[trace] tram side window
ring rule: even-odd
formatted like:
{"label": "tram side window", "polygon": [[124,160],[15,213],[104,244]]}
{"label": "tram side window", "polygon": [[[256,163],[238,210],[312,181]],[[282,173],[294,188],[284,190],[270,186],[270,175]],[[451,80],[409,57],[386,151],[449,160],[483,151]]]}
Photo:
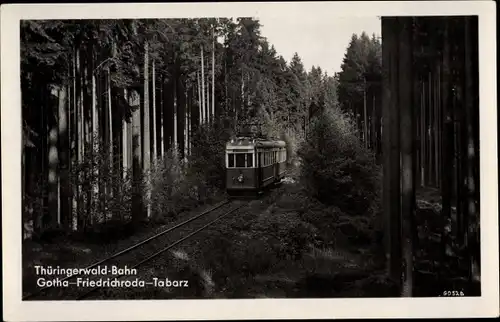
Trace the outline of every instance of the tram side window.
{"label": "tram side window", "polygon": [[253,155],[252,153],[248,153],[246,154],[247,162],[247,167],[253,167]]}
{"label": "tram side window", "polygon": [[237,153],[236,156],[236,167],[245,167],[245,154],[241,153]]}
{"label": "tram side window", "polygon": [[230,153],[229,155],[228,153],[228,167],[232,168],[233,166],[234,168],[234,154]]}

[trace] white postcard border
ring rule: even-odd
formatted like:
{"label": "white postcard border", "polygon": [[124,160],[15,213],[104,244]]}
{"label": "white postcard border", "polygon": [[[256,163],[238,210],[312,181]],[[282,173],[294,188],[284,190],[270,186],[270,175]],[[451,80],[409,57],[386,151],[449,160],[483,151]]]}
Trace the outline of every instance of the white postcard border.
{"label": "white postcard border", "polygon": [[[1,7],[1,118],[3,265],[4,319],[10,321],[131,320],[242,319],[280,318],[369,318],[392,317],[467,317],[498,316],[499,287],[498,270],[498,194],[496,68],[496,28],[495,3],[491,1],[432,1],[366,2],[349,2],[232,3],[122,4],[97,4],[5,5]],[[481,222],[482,296],[477,298],[315,299],[197,300],[146,300],[61,302],[55,301],[33,302],[21,301],[21,148],[20,31],[20,19],[162,18],[243,16],[251,17],[264,15],[278,17],[284,15],[297,17],[298,24],[302,15],[314,15],[321,19],[332,19],[336,17],[367,16],[479,15],[480,122],[480,138]]]}

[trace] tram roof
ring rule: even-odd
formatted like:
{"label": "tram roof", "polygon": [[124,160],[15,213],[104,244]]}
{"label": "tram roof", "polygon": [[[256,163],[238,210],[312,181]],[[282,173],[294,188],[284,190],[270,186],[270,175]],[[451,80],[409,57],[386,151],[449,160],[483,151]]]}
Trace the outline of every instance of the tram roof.
{"label": "tram roof", "polygon": [[227,142],[226,147],[236,147],[247,146],[254,147],[271,148],[275,147],[277,148],[286,146],[285,142],[281,140],[269,140],[260,138],[242,137],[238,137],[234,139],[233,139],[229,142]]}

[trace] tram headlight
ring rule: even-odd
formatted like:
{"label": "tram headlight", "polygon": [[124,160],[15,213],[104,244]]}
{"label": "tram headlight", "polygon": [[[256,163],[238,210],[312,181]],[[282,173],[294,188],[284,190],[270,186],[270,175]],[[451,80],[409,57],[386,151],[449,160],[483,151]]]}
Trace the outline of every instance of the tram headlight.
{"label": "tram headlight", "polygon": [[241,174],[237,177],[237,181],[240,183],[243,183],[244,179],[244,178],[243,174]]}

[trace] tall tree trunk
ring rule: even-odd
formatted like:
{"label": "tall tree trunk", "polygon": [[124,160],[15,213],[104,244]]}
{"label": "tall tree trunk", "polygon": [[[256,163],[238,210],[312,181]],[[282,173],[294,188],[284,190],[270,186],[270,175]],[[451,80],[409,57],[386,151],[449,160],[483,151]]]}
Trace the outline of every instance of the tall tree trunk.
{"label": "tall tree trunk", "polygon": [[85,128],[86,124],[85,105],[85,94],[86,88],[85,73],[85,69],[84,50],[80,50],[80,61],[79,59],[80,71],[79,75],[80,83],[80,97],[79,95],[80,103],[80,135],[79,137],[81,142],[81,153],[82,157],[81,159],[83,162],[85,158],[86,146],[86,139],[85,137],[86,133]]}
{"label": "tall tree trunk", "polygon": [[[129,144],[128,140],[129,136],[129,131],[128,123],[125,117],[123,117],[122,122],[122,147],[123,151],[122,162],[123,172],[122,174],[123,178],[126,178],[127,170],[128,170],[130,166],[129,161]],[[124,100],[125,99],[128,103],[128,94],[126,89],[123,89]]]}
{"label": "tall tree trunk", "polygon": [[124,119],[122,121],[122,177],[126,179],[126,172],[129,167],[128,158],[128,125],[127,127],[128,122]]}
{"label": "tall tree trunk", "polygon": [[176,104],[177,109],[176,112],[176,141],[178,145],[178,150],[180,159],[184,159],[184,130],[185,112],[184,83],[182,75],[179,73],[177,73],[176,83],[177,81],[176,96],[177,97]]}
{"label": "tall tree trunk", "polygon": [[131,128],[132,132],[132,172],[133,176],[132,193],[132,220],[137,223],[143,220],[144,214],[142,195],[142,186],[141,182],[143,176],[142,172],[141,143],[141,119],[140,104],[133,104],[133,94],[137,94],[135,91],[131,93],[129,100],[133,109],[132,112],[132,124]]}
{"label": "tall tree trunk", "polygon": [[371,147],[373,152],[376,154],[377,146],[376,137],[377,139],[376,126],[376,116],[375,101],[375,97],[373,93],[372,94],[372,99],[371,116],[369,124],[370,126],[370,138],[371,138],[370,143],[370,147]]}
{"label": "tall tree trunk", "polygon": [[[92,148],[98,151],[100,150],[100,139],[99,122],[97,106],[97,91],[96,76],[94,70],[92,73],[92,118],[93,140]],[[95,196],[98,196],[100,191],[97,182],[97,186],[94,191]],[[99,167],[96,170],[96,174],[97,178],[100,178]],[[97,142],[93,141],[97,140]]]}
{"label": "tall tree trunk", "polygon": [[436,185],[434,181],[434,172],[435,172],[433,160],[433,155],[434,151],[433,146],[434,141],[433,138],[433,118],[435,113],[434,111],[435,107],[432,100],[433,93],[434,93],[432,85],[433,85],[433,81],[432,72],[429,72],[428,86],[429,86],[428,90],[428,94],[429,114],[428,112],[429,121],[427,130],[428,136],[428,143],[429,141],[428,147],[429,151],[428,152],[428,163],[429,169],[428,173],[429,177],[429,183]]}
{"label": "tall tree trunk", "polygon": [[465,114],[466,140],[466,190],[464,194],[466,202],[464,225],[466,228],[464,239],[470,260],[470,280],[478,279],[480,265],[479,232],[479,211],[478,207],[479,201],[476,197],[479,184],[479,178],[476,174],[476,170],[478,162],[478,153],[477,138],[479,135],[477,128],[478,107],[477,86],[473,79],[477,76],[477,45],[475,33],[477,33],[477,18],[466,17],[465,20],[465,77],[465,88],[464,92],[465,96],[465,106],[464,110]]}
{"label": "tall tree trunk", "polygon": [[68,153],[69,149],[68,134],[68,115],[67,92],[67,87],[63,85],[59,91],[59,111],[58,120],[59,130],[58,134],[59,142],[59,151],[60,173],[61,204],[60,208],[61,226],[65,229],[70,229],[70,194],[71,196],[69,177],[69,162]]}
{"label": "tall tree trunk", "polygon": [[171,150],[173,147],[173,142],[174,132],[173,132],[175,124],[174,123],[174,110],[175,90],[176,86],[175,85],[174,76],[172,76],[166,84],[167,88],[165,92],[166,97],[165,112],[165,124],[166,124],[165,128],[166,138],[165,137],[166,150]]}
{"label": "tall tree trunk", "polygon": [[212,109],[211,120],[214,120],[215,114],[215,27],[213,27],[212,32],[212,105]]}
{"label": "tall tree trunk", "polygon": [[189,110],[188,106],[187,93],[187,89],[184,89],[184,95],[183,93],[184,101],[184,107],[183,120],[184,118],[183,125],[183,136],[184,134],[183,143],[183,148],[184,152],[183,153],[185,162],[187,162],[188,150],[188,128],[189,124],[188,119],[188,110]]}
{"label": "tall tree trunk", "polygon": [[400,18],[402,26],[399,43],[400,47],[399,54],[399,89],[400,123],[401,157],[402,174],[401,187],[401,200],[403,245],[403,284],[402,295],[405,297],[411,297],[413,292],[413,236],[412,227],[414,223],[414,194],[415,194],[413,182],[414,178],[413,165],[414,136],[413,115],[412,85],[413,78],[411,69],[412,65],[412,18]]}
{"label": "tall tree trunk", "polygon": [[[162,103],[162,74],[160,73],[156,77],[155,82],[155,101],[156,129],[155,133],[156,139],[156,158],[161,159],[163,154],[162,129],[162,110],[163,112]],[[156,70],[154,74],[156,75]]]}
{"label": "tall tree trunk", "polygon": [[162,84],[163,91],[162,92],[162,98],[163,104],[162,108],[163,132],[163,142],[164,154],[166,154],[170,147],[170,137],[169,132],[171,128],[170,119],[170,106],[171,94],[172,90],[171,90],[169,81],[164,78]]}
{"label": "tall tree trunk", "polygon": [[[64,139],[60,127],[59,134],[59,138],[60,150],[65,148],[66,168],[62,167],[63,163],[61,163],[60,177],[61,191],[61,199],[66,195],[66,205],[62,199],[61,203],[61,225],[66,231],[71,231],[72,200],[71,177],[72,166],[71,161],[71,146],[72,142],[71,125],[72,122],[71,109],[72,100],[71,95],[71,58],[68,64],[68,71],[67,69],[68,82],[65,86],[65,93],[66,93],[64,110],[66,121],[66,131]],[[29,177],[27,179],[27,185],[31,186],[31,181]],[[63,157],[60,153],[60,162],[62,162]],[[65,176],[66,174],[66,186],[64,188]],[[30,162],[32,158],[28,157],[28,162]],[[32,165],[29,169],[33,169]],[[66,192],[63,190],[66,188]],[[31,154],[26,155],[30,156]]]}
{"label": "tall tree trunk", "polygon": [[246,105],[248,109],[251,105],[250,85],[250,76],[248,72],[246,75],[246,84],[248,84],[247,87],[247,92],[248,90],[246,97]]}
{"label": "tall tree trunk", "polygon": [[153,58],[152,63],[152,112],[151,110],[152,118],[152,123],[153,129],[152,134],[153,132],[152,139],[152,158],[153,162],[156,160],[157,156],[156,157],[157,147],[157,134],[156,113],[156,86],[155,65],[155,61]]}
{"label": "tall tree trunk", "polygon": [[[211,113],[210,98],[210,81],[208,75],[207,78],[206,83],[207,81],[206,88],[206,113],[205,118],[207,123],[210,123],[211,121],[211,116],[210,118]],[[207,59],[208,61],[208,58]]]}
{"label": "tall tree trunk", "polygon": [[173,115],[173,139],[172,146],[176,154],[178,151],[178,133],[177,135],[178,127],[178,101],[177,92],[178,88],[177,79],[178,76],[176,72],[175,73],[173,80],[173,93],[172,91],[173,99],[173,111],[172,109]]}
{"label": "tall tree trunk", "polygon": [[163,158],[164,153],[165,149],[164,140],[165,140],[164,133],[164,104],[165,104],[163,91],[164,83],[164,78],[162,74],[161,75],[160,79],[160,83],[159,90],[160,88],[159,99],[160,103],[159,106],[159,110],[158,112],[160,121],[159,136],[160,140],[159,147],[159,154],[160,158]]}
{"label": "tall tree trunk", "polygon": [[[109,132],[107,129],[108,110],[106,100],[106,95],[107,87],[105,83],[105,70],[96,70],[95,74],[96,96],[97,101],[96,116],[96,126],[95,128],[97,136],[97,149],[100,155],[98,165],[100,169],[97,181],[98,189],[97,208],[99,217],[95,219],[99,222],[103,222],[105,219],[105,215],[107,192],[106,176],[102,172],[104,171],[109,172],[106,167],[108,160],[106,148],[109,140],[108,137]],[[97,61],[102,62],[102,50],[100,50],[97,55]]]}
{"label": "tall tree trunk", "polygon": [[201,54],[201,81],[202,89],[201,87],[202,95],[202,124],[205,123],[206,119],[206,110],[205,91],[205,86],[204,67],[204,55],[203,46],[200,46]]}
{"label": "tall tree trunk", "polygon": [[451,186],[453,178],[453,167],[451,166],[453,161],[453,148],[452,144],[453,136],[453,127],[452,110],[451,105],[453,92],[452,85],[450,81],[451,72],[450,71],[450,51],[448,22],[446,19],[444,29],[444,43],[442,73],[443,79],[441,83],[443,96],[441,103],[444,118],[442,142],[442,180],[441,184],[442,200],[442,216],[443,220],[442,233],[442,256],[446,257],[446,248],[448,244],[448,235],[447,228],[451,220]]}
{"label": "tall tree trunk", "polygon": [[94,102],[92,78],[93,74],[93,48],[92,43],[90,40],[86,45],[85,57],[84,80],[84,84],[85,94],[84,98],[85,118],[85,144],[87,148],[85,158],[91,165],[88,170],[88,176],[87,174],[89,184],[86,193],[86,212],[87,223],[89,226],[93,224],[94,211],[93,207],[94,199],[95,176],[94,173],[95,169],[94,164],[94,157],[93,126],[93,122]]}
{"label": "tall tree trunk", "polygon": [[[108,144],[109,150],[109,165],[111,173],[114,173],[115,169],[114,160],[114,147],[113,126],[113,122],[112,95],[111,72],[108,68],[107,78],[107,82],[108,114],[107,124],[109,133],[109,140]],[[116,191],[116,184],[110,180],[108,188],[108,193],[112,199],[115,197]],[[108,213],[106,213],[105,219],[107,220],[114,215],[110,213],[108,218]]]}
{"label": "tall tree trunk", "polygon": [[109,131],[108,138],[109,141],[107,143],[109,147],[109,162],[111,170],[113,170],[113,165],[114,167],[113,160],[114,160],[113,153],[114,152],[113,148],[114,144],[113,137],[113,120],[112,97],[112,91],[111,76],[111,72],[112,71],[108,70],[107,77],[107,99],[108,106],[107,111],[108,115],[107,120],[108,124],[107,125],[108,129],[107,130]]}
{"label": "tall tree trunk", "polygon": [[107,73],[105,69],[99,74],[100,96],[100,111],[101,121],[100,125],[102,138],[102,168],[106,171],[108,175],[103,175],[100,179],[100,187],[102,187],[100,198],[100,209],[103,215],[98,219],[102,222],[107,220],[107,201],[109,194],[109,186],[110,158],[109,145],[110,141],[109,120],[109,109],[108,94]]}
{"label": "tall tree trunk", "polygon": [[48,146],[47,131],[48,133],[47,124],[47,108],[45,98],[46,84],[40,82],[38,89],[38,96],[41,107],[38,116],[39,120],[40,146],[38,157],[40,167],[38,168],[39,172],[39,176],[37,178],[37,185],[41,192],[38,200],[41,206],[39,211],[34,211],[34,227],[37,234],[42,234],[45,229],[45,222],[48,218],[47,209],[47,204],[48,200],[45,199],[48,176]]}
{"label": "tall tree trunk", "polygon": [[72,211],[71,216],[70,223],[73,230],[79,229],[76,225],[78,214],[78,209],[79,189],[77,173],[76,174],[77,169],[79,152],[78,147],[78,109],[77,98],[78,94],[77,85],[77,75],[76,71],[77,67],[77,51],[76,46],[73,51],[72,59],[73,91],[72,99],[71,116],[72,119],[71,124],[71,162],[73,171],[72,182]]}
{"label": "tall tree trunk", "polygon": [[143,160],[143,169],[145,174],[146,186],[146,216],[149,218],[151,214],[151,208],[150,199],[151,193],[150,188],[150,169],[151,165],[150,150],[150,130],[149,91],[149,45],[147,40],[144,45],[144,104],[143,102],[144,110],[144,120],[143,137],[142,135],[143,143],[143,149],[144,153]]}
{"label": "tall tree trunk", "polygon": [[[49,122],[48,142],[48,212],[44,220],[44,230],[57,227],[60,214],[59,213],[59,196],[58,192],[59,172],[59,161],[58,138],[58,121],[56,117],[61,104],[60,101],[57,107],[52,107],[51,113],[48,113]],[[57,93],[53,90],[52,90],[52,95]],[[61,88],[56,91],[60,94]],[[51,98],[49,101],[53,101]]]}
{"label": "tall tree trunk", "polygon": [[439,141],[438,143],[439,135],[439,131],[438,127],[439,115],[440,109],[441,107],[438,100],[438,94],[439,82],[438,75],[439,65],[440,64],[436,63],[436,71],[434,79],[435,83],[433,97],[434,95],[434,121],[433,125],[434,132],[433,130],[434,135],[433,140],[434,138],[434,152],[433,150],[434,158],[432,161],[434,165],[435,170],[434,177],[434,182],[436,183],[436,187],[440,187],[439,179],[439,175],[440,171],[439,166]]}
{"label": "tall tree trunk", "polygon": [[197,84],[198,96],[199,114],[199,124],[203,124],[203,103],[201,87],[200,75],[197,71]]}
{"label": "tall tree trunk", "polygon": [[[381,130],[381,125],[382,109],[380,105],[381,100],[379,95],[375,100],[375,120],[376,142],[376,149],[377,159],[380,160],[380,156],[382,155],[382,146],[381,135],[382,137]],[[381,87],[378,87],[378,92],[381,92]]]}
{"label": "tall tree trunk", "polygon": [[442,158],[441,160],[442,152],[441,154],[442,148],[442,138],[443,130],[442,132],[443,118],[443,110],[441,102],[442,102],[441,94],[442,90],[441,81],[441,65],[439,65],[437,69],[437,84],[436,88],[437,94],[437,100],[439,108],[437,115],[438,120],[437,121],[437,140],[436,142],[438,146],[436,150],[438,154],[438,177],[439,182],[438,183],[438,187],[441,187],[442,175]]}
{"label": "tall tree trunk", "polygon": [[382,43],[383,49],[382,48],[383,61],[382,65],[383,71],[383,130],[382,134],[383,146],[383,201],[385,216],[386,255],[388,262],[388,270],[391,278],[400,286],[401,270],[401,237],[400,232],[401,228],[400,217],[400,174],[399,125],[399,109],[397,96],[398,66],[398,39],[395,34],[399,29],[399,25],[396,18],[382,18],[382,36],[384,40]]}
{"label": "tall tree trunk", "polygon": [[[455,45],[453,50],[452,69],[456,71],[454,81],[456,85],[456,94],[452,103],[453,108],[452,111],[454,124],[453,126],[454,160],[455,167],[454,178],[454,204],[456,208],[454,219],[456,225],[456,229],[454,229],[455,239],[459,246],[463,246],[463,208],[462,208],[464,196],[463,191],[464,178],[463,173],[463,149],[464,143],[462,126],[463,122],[463,113],[464,103],[463,105],[464,89],[463,82],[459,81],[465,76],[464,71],[464,56],[462,51]],[[463,18],[454,18],[454,23],[451,29],[451,39],[459,39],[463,37],[464,27]],[[436,157],[436,165],[438,165],[438,160]]]}
{"label": "tall tree trunk", "polygon": [[192,115],[193,107],[193,89],[192,85],[191,85],[188,90],[188,100],[187,98],[188,104],[188,134],[187,132],[188,139],[188,143],[187,141],[188,147],[188,156],[191,156],[192,151],[191,148],[193,132],[192,131],[192,125],[193,119]]}
{"label": "tall tree trunk", "polygon": [[[74,120],[73,122],[74,114],[73,94],[74,88],[72,80],[67,86],[67,110],[68,124],[67,129],[68,135],[68,140],[67,144],[68,150],[67,158],[68,166],[68,207],[68,211],[66,221],[66,226],[69,231],[73,231],[73,207],[74,197],[73,193],[74,189],[72,174],[74,165],[74,138],[73,134],[74,130]],[[71,58],[69,65],[69,69],[68,71],[69,79],[71,79],[73,74],[73,62],[74,56],[72,53]]]}
{"label": "tall tree trunk", "polygon": [[364,79],[363,99],[363,109],[364,123],[364,127],[363,132],[364,130],[363,136],[365,147],[368,148],[369,141],[368,136],[368,117],[367,112],[366,93],[366,79]]}
{"label": "tall tree trunk", "polygon": [[[83,130],[84,126],[83,89],[82,76],[81,65],[81,59],[80,48],[77,48],[77,69],[76,73],[77,79],[77,99],[78,121],[77,137],[78,145],[78,164],[82,164],[84,157],[84,143],[83,136],[84,132]],[[78,197],[78,208],[77,229],[81,230],[85,228],[84,224],[85,220],[84,215],[84,210],[83,193],[81,184],[83,179],[83,175],[81,169],[78,174],[79,179],[77,185],[78,185],[77,189],[79,190]]]}
{"label": "tall tree trunk", "polygon": [[129,122],[127,122],[127,140],[128,144],[127,148],[128,152],[128,162],[129,170],[132,170],[133,164],[133,131],[132,127],[133,127],[132,123],[132,119],[131,118]]}
{"label": "tall tree trunk", "polygon": [[425,187],[426,183],[425,179],[426,167],[425,169],[426,151],[426,116],[425,109],[426,111],[425,96],[425,84],[422,80],[421,85],[422,83],[421,90],[422,90],[421,97],[421,102],[420,107],[421,111],[420,126],[420,137],[421,145],[420,152],[421,180],[420,178],[421,187]]}

